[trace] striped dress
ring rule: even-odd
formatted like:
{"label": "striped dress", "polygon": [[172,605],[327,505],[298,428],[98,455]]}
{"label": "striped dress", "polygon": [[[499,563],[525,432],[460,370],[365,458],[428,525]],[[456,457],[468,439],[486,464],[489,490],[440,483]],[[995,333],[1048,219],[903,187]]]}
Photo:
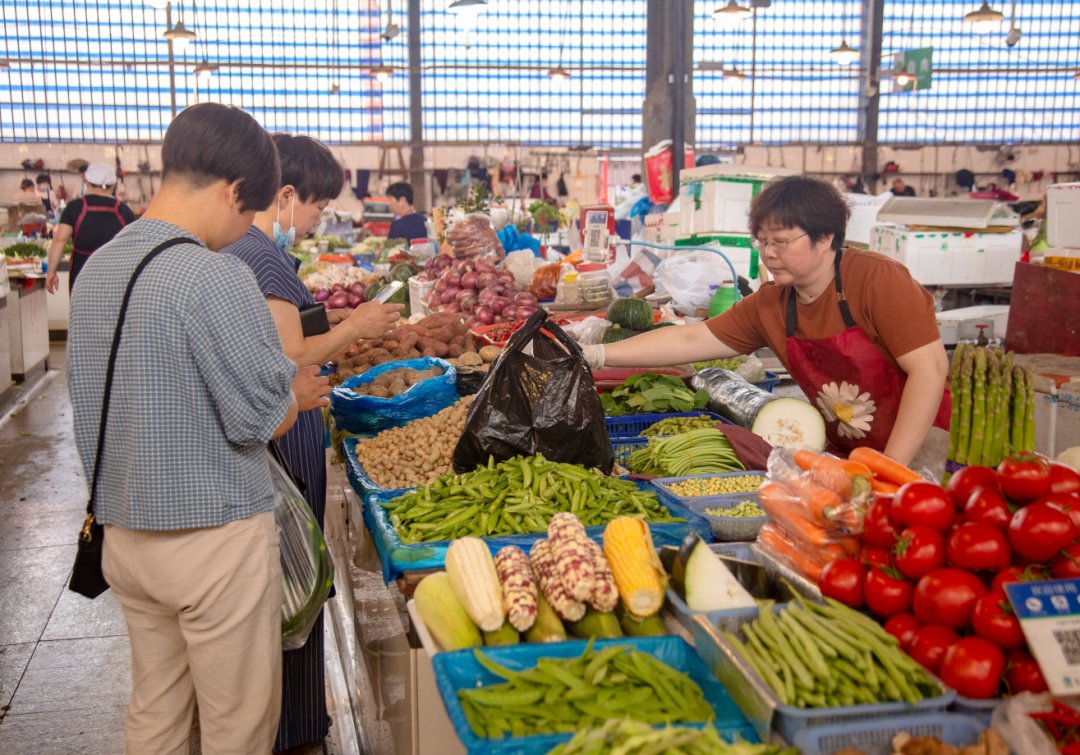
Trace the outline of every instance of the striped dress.
{"label": "striped dress", "polygon": [[[303,744],[320,741],[326,737],[330,724],[324,689],[324,658],[323,615],[321,614],[303,648],[284,652],[282,672],[283,687],[281,716],[274,751],[278,752]],[[299,261],[279,249],[265,233],[253,225],[245,236],[222,251],[236,256],[250,266],[264,295],[286,300],[301,308],[315,302],[297,275]],[[323,416],[320,409],[300,413],[295,424],[277,443],[293,475],[305,484],[305,497],[320,525],[324,520],[327,479],[325,461]]]}

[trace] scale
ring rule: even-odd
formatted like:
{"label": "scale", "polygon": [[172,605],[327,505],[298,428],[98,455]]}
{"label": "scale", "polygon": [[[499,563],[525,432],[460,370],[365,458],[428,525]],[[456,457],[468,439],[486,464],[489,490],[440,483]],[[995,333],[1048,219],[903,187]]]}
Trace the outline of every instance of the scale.
{"label": "scale", "polygon": [[606,205],[582,207],[581,228],[583,243],[583,256],[586,261],[604,263],[608,263],[611,259],[611,249],[610,244],[611,238],[614,234],[614,212],[613,207]]}

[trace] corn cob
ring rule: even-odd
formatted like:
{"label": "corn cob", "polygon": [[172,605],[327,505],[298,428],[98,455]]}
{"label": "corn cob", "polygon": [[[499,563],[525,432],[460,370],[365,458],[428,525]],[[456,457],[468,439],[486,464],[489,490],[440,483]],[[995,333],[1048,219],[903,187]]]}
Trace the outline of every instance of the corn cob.
{"label": "corn cob", "polygon": [[577,601],[585,601],[591,596],[595,577],[593,562],[588,546],[589,539],[582,524],[573,513],[561,512],[552,516],[548,526],[548,537],[557,575],[573,599]]}
{"label": "corn cob", "polygon": [[609,612],[614,610],[620,599],[613,575],[601,548],[598,544],[590,539],[587,543],[593,559],[595,574],[594,586],[588,602],[591,607],[600,612]]}
{"label": "corn cob", "polygon": [[565,621],[578,621],[584,616],[586,608],[585,604],[575,600],[558,577],[555,561],[549,541],[544,538],[535,542],[530,551],[531,562],[542,592],[558,616]]}
{"label": "corn cob", "polygon": [[505,616],[502,591],[495,565],[486,543],[479,538],[462,538],[451,542],[446,554],[446,568],[454,591],[472,620],[485,632],[494,632],[502,626]]}
{"label": "corn cob", "polygon": [[632,613],[641,618],[646,618],[657,613],[664,603],[665,573],[658,559],[647,524],[643,520],[630,517],[621,517],[609,523],[605,529],[603,552],[607,559],[624,606]]}
{"label": "corn cob", "polygon": [[503,590],[504,601],[508,612],[508,621],[518,632],[525,632],[531,628],[537,617],[537,584],[527,555],[518,546],[506,546],[498,551],[495,557],[496,568]]}

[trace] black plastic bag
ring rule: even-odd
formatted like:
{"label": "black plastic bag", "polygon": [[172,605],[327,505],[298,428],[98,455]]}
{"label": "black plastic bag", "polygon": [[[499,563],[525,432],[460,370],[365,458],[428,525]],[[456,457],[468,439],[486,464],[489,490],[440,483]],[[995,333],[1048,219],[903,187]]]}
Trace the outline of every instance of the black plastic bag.
{"label": "black plastic bag", "polygon": [[[601,405],[589,368],[577,343],[554,323],[546,323],[548,313],[539,309],[512,337],[492,366],[469,411],[464,431],[455,449],[453,463],[456,471],[465,472],[487,463],[490,455],[499,462],[517,455],[543,454],[549,460],[582,464],[609,474],[613,465],[613,455]],[[524,351],[532,343],[532,355]]]}

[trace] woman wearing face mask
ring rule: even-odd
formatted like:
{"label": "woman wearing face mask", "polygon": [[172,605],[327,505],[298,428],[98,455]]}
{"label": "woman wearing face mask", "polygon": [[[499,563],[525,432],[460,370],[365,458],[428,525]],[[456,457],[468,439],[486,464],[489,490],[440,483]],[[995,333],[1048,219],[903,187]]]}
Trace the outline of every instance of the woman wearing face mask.
{"label": "woman wearing face mask", "polygon": [[948,362],[936,321],[932,297],[898,262],[874,252],[846,249],[843,242],[850,210],[839,192],[826,182],[808,176],[790,176],[771,183],[752,201],[748,226],[762,261],[774,279],[727,311],[703,323],[655,331],[610,345],[583,347],[591,367],[652,367],[748,354],[766,345],[772,349],[825,420],[831,450],[846,453],[859,446],[870,446],[908,465],[943,470],[951,403],[946,384]]}
{"label": "woman wearing face mask", "polygon": [[[280,158],[282,182],[274,203],[265,211],[258,214],[246,235],[223,251],[236,255],[251,267],[271,311],[286,355],[299,364],[321,364],[359,339],[382,337],[399,318],[400,305],[369,302],[360,306],[325,334],[304,337],[299,310],[316,303],[296,274],[300,262],[286,252],[298,238],[307,237],[318,225],[323,208],[343,190],[343,169],[326,147],[312,138],[279,133],[272,135]],[[284,652],[282,710],[274,752],[324,739],[330,724],[325,702],[323,642],[323,625],[321,616],[303,649]],[[320,409],[301,413],[292,429],[276,442],[292,472],[305,485],[305,496],[320,524],[324,523],[326,482],[323,417]]]}

